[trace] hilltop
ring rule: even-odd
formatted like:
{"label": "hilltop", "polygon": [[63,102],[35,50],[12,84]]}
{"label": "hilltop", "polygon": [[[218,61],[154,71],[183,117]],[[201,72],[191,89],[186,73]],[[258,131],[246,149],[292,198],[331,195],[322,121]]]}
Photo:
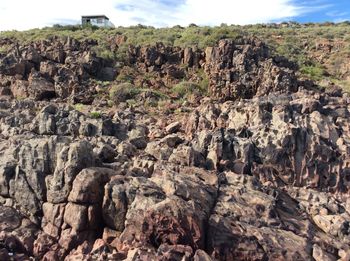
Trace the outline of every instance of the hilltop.
{"label": "hilltop", "polygon": [[[275,55],[281,55],[296,63],[299,67],[300,74],[318,82],[322,86],[327,86],[330,82],[340,86],[345,90],[349,90],[350,86],[349,82],[350,72],[348,60],[350,56],[350,26],[348,22],[338,23],[325,23],[319,24],[315,23],[301,24],[294,22],[288,22],[279,24],[263,24],[242,26],[228,25],[224,24],[216,27],[201,27],[193,24],[188,27],[177,26],[170,28],[155,28],[141,25],[130,27],[121,27],[113,29],[83,28],[79,26],[57,26],[41,29],[36,29],[20,32],[12,31],[0,33],[0,38],[8,38],[15,39],[22,43],[28,43],[32,41],[47,39],[56,36],[63,39],[69,37],[79,40],[94,39],[99,44],[95,49],[99,56],[112,59],[119,62],[123,61],[129,44],[143,46],[161,42],[166,46],[191,47],[195,46],[201,49],[215,44],[218,40],[227,38],[234,39],[238,37],[256,37],[267,44]],[[111,46],[111,40],[117,35],[123,35],[125,40]],[[9,48],[5,46],[0,47],[0,53],[5,51]],[[113,48],[116,44],[120,47],[117,49]]]}

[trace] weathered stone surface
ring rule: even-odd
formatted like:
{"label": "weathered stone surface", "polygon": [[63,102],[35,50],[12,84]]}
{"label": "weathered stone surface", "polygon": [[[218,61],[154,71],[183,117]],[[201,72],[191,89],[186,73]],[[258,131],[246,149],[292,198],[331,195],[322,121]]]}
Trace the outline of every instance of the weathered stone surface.
{"label": "weathered stone surface", "polygon": [[57,157],[57,162],[55,170],[53,176],[48,176],[46,180],[47,192],[47,196],[48,202],[55,203],[59,203],[66,202],[72,187],[72,183],[78,173],[85,168],[94,165],[94,160],[92,147],[90,143],[86,141],[80,141],[80,142],[71,144],[70,146],[65,146],[59,153]]}
{"label": "weathered stone surface", "polygon": [[[311,252],[311,247],[306,239],[308,231],[312,225],[305,216],[298,216],[298,226],[295,226],[293,220],[298,214],[292,211],[297,211],[297,205],[289,205],[292,201],[283,195],[280,200],[272,196],[273,192],[264,191],[260,184],[251,177],[239,175],[232,173],[225,173],[221,182],[218,201],[209,222],[209,228],[208,243],[211,250],[211,255],[217,259],[227,260],[235,257],[241,259],[256,259],[261,260],[269,256],[272,256],[290,260],[294,258],[306,258]],[[236,220],[232,224],[230,220]],[[286,209],[280,208],[283,205]],[[289,202],[284,202],[284,200],[289,200]]]}
{"label": "weathered stone surface", "polygon": [[149,132],[147,127],[143,126],[137,126],[136,128],[131,130],[128,135],[130,143],[134,145],[135,147],[139,149],[143,149],[147,146],[148,138],[147,136],[148,132]]}
{"label": "weathered stone surface", "polygon": [[19,227],[20,227],[22,218],[21,217],[19,213],[14,209],[9,207],[1,206],[0,207],[0,211],[1,209],[0,216],[0,231],[6,232],[10,232],[14,230]]}
{"label": "weathered stone surface", "polygon": [[86,206],[84,206],[72,203],[68,203],[65,208],[64,221],[67,224],[71,227],[76,231],[80,231],[88,229],[87,228],[87,222],[88,210]]}
{"label": "weathered stone surface", "polygon": [[[230,169],[236,172],[256,175],[264,182],[271,182],[277,186],[282,185],[307,186],[321,190],[342,191],[347,191],[348,183],[347,179],[348,167],[346,163],[348,157],[345,152],[349,147],[350,142],[340,143],[339,131],[343,133],[348,133],[346,125],[333,123],[338,117],[334,117],[323,112],[316,111],[303,114],[300,110],[309,95],[308,90],[293,94],[271,95],[268,102],[263,99],[255,99],[237,103],[227,102],[218,107],[211,104],[205,104],[192,114],[191,118],[186,127],[187,135],[194,137],[194,149],[206,157],[207,167],[214,169]],[[333,97],[323,96],[324,107],[332,106],[334,102]]]}
{"label": "weathered stone surface", "polygon": [[79,173],[74,180],[73,185],[68,198],[69,202],[74,202],[80,204],[93,204],[97,203],[102,202],[103,196],[103,188],[109,179],[114,173],[111,169],[95,168],[86,168]]}
{"label": "weathered stone surface", "polygon": [[179,122],[175,122],[170,124],[169,124],[165,129],[167,133],[172,134],[170,133],[174,133],[180,130],[181,126],[181,123]]}
{"label": "weathered stone surface", "polygon": [[[217,190],[216,186],[217,178],[212,174],[208,174],[199,169],[184,169],[177,173],[168,168],[159,167],[148,182],[147,179],[133,178],[133,182],[128,185],[133,184],[137,185],[138,189],[134,188],[134,195],[130,194],[130,190],[123,190],[126,196],[124,200],[124,204],[117,204],[120,206],[127,206],[128,210],[125,215],[124,229],[119,239],[120,243],[126,248],[143,245],[148,242],[152,244],[156,247],[163,243],[180,244],[190,245],[193,248],[199,248],[204,246],[205,233],[203,225],[208,217],[211,208],[214,203],[215,194]],[[197,177],[186,173],[196,173]],[[119,187],[118,191],[120,191],[120,184],[114,190]],[[197,184],[203,184],[198,188]],[[186,184],[183,180],[187,180]]]}
{"label": "weathered stone surface", "polygon": [[210,47],[206,49],[206,60],[205,69],[209,76],[210,82],[210,93],[214,96],[225,99],[250,98],[256,95],[260,96],[268,94],[272,92],[280,91],[285,92],[293,92],[297,91],[297,80],[292,69],[284,67],[285,63],[281,65],[269,57],[269,51],[266,45],[254,39],[244,39],[239,42],[227,40],[222,40],[214,47]]}
{"label": "weathered stone surface", "polygon": [[90,41],[80,42],[76,40],[72,41],[68,38],[66,42],[56,39],[51,39],[53,40],[36,42],[21,46],[14,42],[12,51],[0,59],[0,73],[10,77],[14,80],[11,86],[12,95],[19,98],[30,97],[38,100],[47,99],[51,99],[58,96],[64,98],[77,92],[81,91],[79,85],[86,85],[85,80],[91,77],[97,77],[102,80],[111,81],[115,78],[116,72],[104,59],[96,57],[96,54],[91,51],[91,47],[97,44]]}
{"label": "weathered stone surface", "polygon": [[50,99],[55,97],[56,96],[55,92],[54,85],[53,83],[40,76],[40,74],[31,74],[28,79],[29,84],[27,89],[30,97],[36,100]]}
{"label": "weathered stone surface", "polygon": [[[90,49],[97,42],[80,42],[69,38],[64,42],[56,40],[32,43],[6,55],[0,55],[0,73],[0,87],[11,91],[17,100],[10,96],[0,98],[0,260],[26,260],[33,258],[42,260],[349,260],[350,184],[350,98],[335,88],[324,91],[305,81],[297,81],[293,65],[281,57],[271,57],[266,46],[255,39],[223,40],[204,52],[194,47],[189,48],[167,47],[162,44],[144,47],[129,46],[127,65],[117,70],[131,77],[144,88],[175,85],[184,76],[198,82],[203,79],[203,75],[197,75],[197,68],[204,68],[210,82],[211,97],[190,98],[181,105],[176,102],[167,105],[166,112],[151,106],[108,107],[108,101],[103,99],[108,90],[104,83],[89,79],[112,71],[106,61],[95,56]],[[155,90],[150,90],[135,98],[146,103],[160,100]],[[110,39],[115,51],[123,39]],[[57,97],[55,101],[46,101],[52,93]],[[84,104],[69,106],[71,102]]]}
{"label": "weathered stone surface", "polygon": [[43,213],[42,228],[43,230],[46,234],[52,236],[50,237],[58,238],[61,231],[61,227],[63,223],[63,218],[65,210],[65,204],[54,204],[47,202],[45,202],[42,207]]}

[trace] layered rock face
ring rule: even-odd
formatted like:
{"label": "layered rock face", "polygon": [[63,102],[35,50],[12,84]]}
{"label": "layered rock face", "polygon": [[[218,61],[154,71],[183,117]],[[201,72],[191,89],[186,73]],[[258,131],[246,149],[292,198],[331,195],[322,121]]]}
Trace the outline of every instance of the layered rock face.
{"label": "layered rock face", "polygon": [[192,66],[204,67],[209,77],[212,98],[202,98],[200,106],[189,108],[181,115],[153,115],[141,110],[115,108],[97,118],[88,113],[83,113],[62,102],[13,99],[3,95],[0,99],[0,260],[26,260],[31,257],[40,260],[316,260],[349,260],[350,256],[350,122],[350,96],[337,90],[323,91],[304,86],[296,78],[291,66],[281,58],[270,58],[265,45],[256,41],[236,42],[226,40],[207,50],[204,56],[192,50],[183,51],[160,46],[129,51],[135,53],[133,63],[141,68],[162,71],[172,63],[169,57],[178,52],[174,65],[192,61]]}

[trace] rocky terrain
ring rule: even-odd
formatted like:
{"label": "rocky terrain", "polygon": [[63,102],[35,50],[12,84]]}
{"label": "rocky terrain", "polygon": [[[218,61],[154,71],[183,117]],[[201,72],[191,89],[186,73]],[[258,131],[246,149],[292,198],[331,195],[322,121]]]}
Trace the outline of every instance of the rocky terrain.
{"label": "rocky terrain", "polygon": [[[96,56],[92,49],[97,43],[93,41],[59,40],[43,41],[22,45],[8,39],[4,44],[12,46],[11,50],[0,57],[0,260],[193,260],[198,261],[223,260],[350,260],[350,96],[333,85],[323,89],[308,80],[297,78],[295,65],[282,57],[271,56],[268,46],[257,39],[243,38],[239,40],[222,40],[207,49],[170,47],[160,43],[150,46],[128,46],[126,65],[118,66],[109,60]],[[141,86],[135,97],[136,104],[125,103],[126,99],[118,97],[111,106],[108,93],[112,90],[115,77],[124,74]],[[186,80],[197,83],[208,78],[207,94],[193,92],[191,98],[181,103],[169,94],[168,86]],[[158,92],[168,95],[169,103],[161,110],[144,106],[144,102],[159,100]],[[121,39],[117,37],[114,41],[115,49]],[[111,81],[106,86],[100,82]]]}

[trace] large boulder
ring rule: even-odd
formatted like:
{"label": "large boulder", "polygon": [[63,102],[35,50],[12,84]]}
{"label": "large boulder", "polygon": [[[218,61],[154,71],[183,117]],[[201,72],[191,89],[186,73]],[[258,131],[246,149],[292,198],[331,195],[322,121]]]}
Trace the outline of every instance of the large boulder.
{"label": "large boulder", "polygon": [[208,218],[216,196],[217,188],[217,179],[215,174],[206,172],[195,168],[182,168],[177,172],[171,170],[171,166],[158,166],[151,179],[139,178],[117,178],[110,183],[106,185],[104,204],[104,221],[114,229],[121,231],[122,233],[117,241],[118,248],[123,252],[133,246],[144,246],[151,243],[154,247],[158,247],[164,243],[169,243],[172,245],[181,244],[188,245],[195,249],[204,247],[205,243],[205,225]]}
{"label": "large boulder", "polygon": [[46,178],[47,194],[47,198],[48,202],[54,203],[58,203],[67,202],[68,197],[73,185],[72,183],[80,171],[86,168],[94,165],[94,158],[93,151],[92,147],[90,143],[86,141],[79,141],[81,142],[74,143],[69,146],[65,146],[59,153],[57,157],[56,167],[53,175],[51,175]]}

